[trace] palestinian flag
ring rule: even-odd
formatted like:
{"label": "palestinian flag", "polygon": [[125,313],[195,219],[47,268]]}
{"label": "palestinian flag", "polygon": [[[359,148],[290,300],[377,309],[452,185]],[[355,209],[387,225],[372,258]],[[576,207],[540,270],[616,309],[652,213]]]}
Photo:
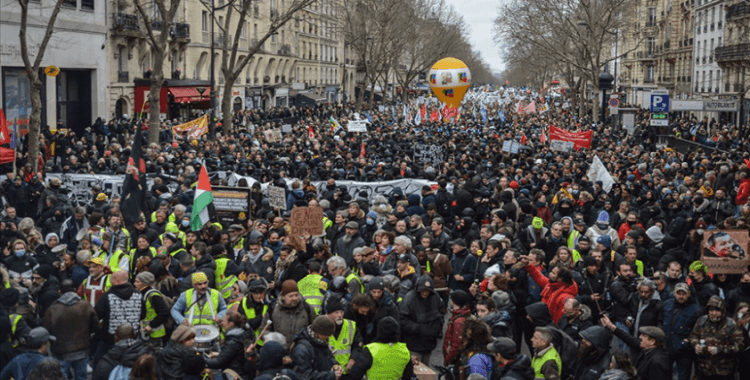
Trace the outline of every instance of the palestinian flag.
{"label": "palestinian flag", "polygon": [[331,116],[330,118],[331,130],[331,131],[335,133],[337,129],[341,128],[340,124],[338,122],[335,118]]}
{"label": "palestinian flag", "polygon": [[202,165],[198,181],[195,191],[194,201],[191,214],[191,231],[199,231],[203,226],[211,220],[211,216],[213,209],[213,198],[212,191],[208,175],[204,165],[203,167]]}

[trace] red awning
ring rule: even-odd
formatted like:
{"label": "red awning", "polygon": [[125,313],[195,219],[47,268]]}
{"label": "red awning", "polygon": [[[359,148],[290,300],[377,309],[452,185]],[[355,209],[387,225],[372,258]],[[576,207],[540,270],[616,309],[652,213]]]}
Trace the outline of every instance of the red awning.
{"label": "red awning", "polygon": [[202,97],[200,93],[193,87],[169,87],[168,90],[174,97],[176,103],[188,103],[201,101]]}

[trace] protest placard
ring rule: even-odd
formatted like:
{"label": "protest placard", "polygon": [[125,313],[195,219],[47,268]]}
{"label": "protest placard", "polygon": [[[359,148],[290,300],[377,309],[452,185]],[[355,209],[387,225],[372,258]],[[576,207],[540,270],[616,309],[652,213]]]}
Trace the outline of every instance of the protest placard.
{"label": "protest placard", "polygon": [[277,208],[282,210],[286,210],[286,198],[285,189],[281,187],[271,186],[269,185],[267,188],[269,200],[269,203],[272,208]]}
{"label": "protest placard", "polygon": [[512,142],[507,140],[503,142],[503,144],[502,151],[507,152],[511,152]]}
{"label": "protest placard", "polygon": [[265,139],[269,142],[280,142],[282,139],[281,131],[278,129],[274,129],[270,130],[263,131]]}
{"label": "protest placard", "polygon": [[708,273],[740,274],[745,272],[750,262],[748,259],[748,252],[750,252],[750,245],[747,230],[706,230],[703,236],[703,240],[701,246],[701,260],[708,268]]}
{"label": "protest placard", "polygon": [[232,224],[243,224],[247,219],[250,206],[250,188],[219,186],[213,186],[212,189],[214,207],[216,211],[217,218],[221,224],[227,227]]}
{"label": "protest placard", "polygon": [[287,133],[292,132],[292,125],[290,124],[286,124],[282,125],[282,131],[283,133]]}
{"label": "protest placard", "polygon": [[570,141],[555,140],[551,140],[550,143],[550,150],[555,151],[563,152],[567,152],[571,151],[574,147],[574,142]]}
{"label": "protest placard", "polygon": [[367,125],[366,127],[367,121],[365,120],[350,120],[347,125],[347,128],[348,132],[367,132]]}
{"label": "protest placard", "polygon": [[291,216],[289,221],[291,229],[292,236],[302,236],[306,233],[312,236],[322,235],[324,231],[323,228],[323,218],[324,216],[322,207],[296,207],[291,210]]}

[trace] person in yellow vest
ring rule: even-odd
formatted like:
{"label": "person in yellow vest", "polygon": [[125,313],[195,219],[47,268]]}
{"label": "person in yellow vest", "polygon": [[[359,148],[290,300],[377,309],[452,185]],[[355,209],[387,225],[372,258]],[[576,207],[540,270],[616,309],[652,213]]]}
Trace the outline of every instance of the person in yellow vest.
{"label": "person in yellow vest", "polygon": [[82,298],[88,301],[92,306],[95,306],[101,296],[112,287],[111,278],[112,271],[105,265],[104,258],[100,257],[96,257],[87,262],[89,274],[88,278],[83,281],[77,290],[77,294]]}
{"label": "person in yellow vest", "polygon": [[107,232],[107,233],[102,234],[102,245],[99,257],[103,258],[113,273],[123,270],[129,273],[130,269],[130,255],[128,254],[118,247],[118,238]]}
{"label": "person in yellow vest", "polygon": [[363,344],[363,340],[361,334],[354,321],[344,318],[344,307],[338,299],[333,298],[328,301],[325,306],[325,311],[330,318],[334,321],[336,326],[334,334],[329,336],[329,345],[333,347],[333,354],[335,359],[344,369],[344,373],[347,373],[355,363],[354,358],[359,357]]}
{"label": "person in yellow vest", "polygon": [[555,380],[559,380],[562,372],[562,363],[561,358],[558,352],[551,342],[553,338],[551,330],[545,327],[537,327],[531,339],[533,350],[533,355],[531,363],[535,379]]}
{"label": "person in yellow vest", "polygon": [[297,284],[301,295],[307,304],[311,306],[316,316],[320,314],[320,310],[323,300],[324,295],[328,288],[328,280],[322,276],[322,268],[319,262],[313,262],[309,264],[308,275],[301,279]]}
{"label": "person in yellow vest", "polygon": [[10,321],[11,329],[9,338],[13,348],[25,344],[26,338],[31,330],[22,315],[16,312],[16,307],[20,297],[20,291],[12,286],[11,288],[0,290],[0,315],[7,315]]}
{"label": "person in yellow vest", "polygon": [[644,265],[642,261],[637,259],[638,248],[634,245],[627,245],[625,252],[625,262],[630,264],[634,264],[637,269],[638,276],[644,276]]}
{"label": "person in yellow vest", "polygon": [[137,273],[136,268],[139,261],[143,263],[150,261],[155,259],[157,254],[157,249],[154,247],[149,245],[148,235],[138,235],[136,241],[136,246],[130,250],[130,271],[131,277]]}
{"label": "person in yellow vest", "polygon": [[211,247],[211,256],[213,256],[216,267],[214,274],[215,274],[215,287],[222,295],[223,299],[228,299],[232,294],[232,288],[238,281],[238,276],[241,272],[241,269],[237,266],[235,262],[227,257],[227,251],[225,246],[221,244],[216,244]]}
{"label": "person in yellow vest", "polygon": [[393,317],[385,317],[378,323],[376,339],[371,343],[366,345],[348,373],[342,377],[342,380],[362,379],[365,374],[368,379],[400,379],[404,380],[411,379],[413,375],[413,364],[410,353],[405,343],[399,342],[400,330],[399,324]]}
{"label": "person in yellow vest", "polygon": [[167,215],[169,208],[169,203],[165,201],[161,201],[159,205],[159,209],[151,213],[151,222],[157,222],[157,213],[159,212],[163,212],[165,216]]}
{"label": "person in yellow vest", "polygon": [[353,297],[364,292],[364,286],[358,276],[348,269],[345,259],[339,256],[330,257],[327,262],[328,270],[332,278],[339,276],[345,277],[348,287],[348,292]]}
{"label": "person in yellow vest", "polygon": [[193,287],[182,293],[171,310],[171,314],[176,323],[188,326],[201,325],[218,325],[226,313],[227,309],[226,304],[218,291],[208,287],[208,279],[205,273],[201,272],[197,272],[192,275],[192,281]]}
{"label": "person in yellow vest", "polygon": [[163,347],[166,332],[165,323],[171,318],[169,309],[161,293],[152,287],[156,281],[154,275],[149,272],[142,272],[137,275],[134,282],[134,287],[141,293],[143,304],[141,310],[141,330],[142,339],[148,341],[148,344],[153,347]]}
{"label": "person in yellow vest", "polygon": [[[232,306],[232,310],[236,310],[240,313],[245,315],[248,323],[257,337],[263,329],[262,321],[269,311],[274,305],[271,299],[267,295],[268,285],[265,279],[261,278],[257,278],[250,281],[247,287],[249,295],[245,297],[237,304]],[[260,339],[257,345],[262,346],[264,341]]]}

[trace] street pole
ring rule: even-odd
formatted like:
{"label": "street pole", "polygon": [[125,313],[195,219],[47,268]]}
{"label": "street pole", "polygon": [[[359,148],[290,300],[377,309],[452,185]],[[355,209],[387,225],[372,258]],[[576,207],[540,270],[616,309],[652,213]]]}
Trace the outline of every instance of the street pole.
{"label": "street pole", "polygon": [[210,65],[210,89],[209,93],[210,99],[209,122],[209,133],[213,138],[216,132],[214,119],[215,111],[215,45],[214,26],[215,22],[214,18],[215,8],[215,0],[211,0],[211,47],[210,52],[211,56]]}

